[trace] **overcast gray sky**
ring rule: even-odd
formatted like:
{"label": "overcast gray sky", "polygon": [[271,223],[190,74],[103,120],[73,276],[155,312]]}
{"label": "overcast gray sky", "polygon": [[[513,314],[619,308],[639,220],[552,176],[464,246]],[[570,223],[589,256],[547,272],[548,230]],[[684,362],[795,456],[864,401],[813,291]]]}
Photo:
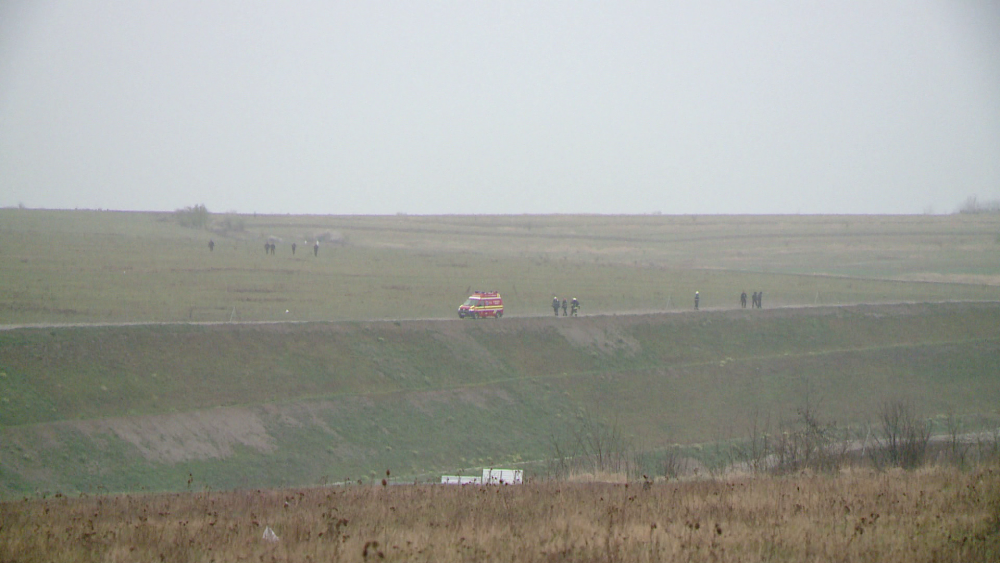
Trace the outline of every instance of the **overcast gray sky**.
{"label": "overcast gray sky", "polygon": [[953,212],[971,194],[985,200],[1000,199],[1000,2],[959,0],[731,2],[616,2],[546,1],[343,2],[0,0],[0,206],[166,210],[203,203],[212,211],[337,214],[448,213],[896,213]]}

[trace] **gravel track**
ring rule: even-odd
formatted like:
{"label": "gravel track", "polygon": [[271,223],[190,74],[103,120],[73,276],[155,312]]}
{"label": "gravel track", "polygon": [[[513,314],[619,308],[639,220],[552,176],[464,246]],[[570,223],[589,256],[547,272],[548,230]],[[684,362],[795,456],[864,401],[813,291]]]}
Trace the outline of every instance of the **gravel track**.
{"label": "gravel track", "polygon": [[[79,328],[163,326],[221,326],[226,325],[239,326],[352,323],[363,322],[475,322],[469,319],[434,317],[423,318],[379,318],[321,321],[312,320],[232,321],[156,321],[76,323],[38,323],[0,324],[0,331],[8,331],[26,329]],[[856,303],[833,305],[785,305],[766,308],[756,312],[798,310],[824,310],[857,307],[899,307],[925,305],[966,304],[996,304],[1000,301],[946,300],[925,302],[904,301],[871,303]],[[626,316],[695,314],[709,312],[751,312],[737,307],[702,307],[699,311],[689,310],[638,310],[587,314],[580,314],[579,317],[603,317]],[[555,318],[555,316],[542,313],[504,317],[508,319],[532,319]],[[487,323],[495,319],[480,319]]]}

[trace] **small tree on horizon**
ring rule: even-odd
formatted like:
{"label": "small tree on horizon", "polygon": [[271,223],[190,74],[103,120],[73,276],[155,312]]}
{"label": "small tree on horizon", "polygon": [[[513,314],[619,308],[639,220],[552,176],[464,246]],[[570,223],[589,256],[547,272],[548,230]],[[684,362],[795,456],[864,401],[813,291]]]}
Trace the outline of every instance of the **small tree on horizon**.
{"label": "small tree on horizon", "polygon": [[210,213],[204,204],[198,204],[200,205],[190,206],[175,211],[175,215],[179,224],[186,227],[204,229],[208,227],[210,223]]}
{"label": "small tree on horizon", "polygon": [[965,202],[961,206],[958,211],[959,213],[964,214],[999,213],[1000,213],[1000,200],[983,201],[979,201],[977,196],[974,195],[967,198]]}

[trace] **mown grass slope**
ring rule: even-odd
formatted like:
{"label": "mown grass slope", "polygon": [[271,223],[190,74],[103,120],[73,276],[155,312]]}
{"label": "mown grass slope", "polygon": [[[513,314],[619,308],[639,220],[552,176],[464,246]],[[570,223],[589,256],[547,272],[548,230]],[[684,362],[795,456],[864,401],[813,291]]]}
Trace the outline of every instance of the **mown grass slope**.
{"label": "mown grass slope", "polygon": [[183,489],[190,474],[203,486],[222,488],[295,485],[371,477],[386,470],[408,477],[552,457],[557,444],[566,452],[585,421],[618,428],[643,449],[740,437],[751,416],[794,417],[795,409],[810,401],[823,418],[857,426],[875,418],[880,400],[905,399],[924,415],[992,413],[1000,402],[1000,304],[942,304],[716,311],[570,318],[508,318],[498,321],[410,321],[35,328],[0,331],[0,487],[6,495],[36,490],[88,490]]}

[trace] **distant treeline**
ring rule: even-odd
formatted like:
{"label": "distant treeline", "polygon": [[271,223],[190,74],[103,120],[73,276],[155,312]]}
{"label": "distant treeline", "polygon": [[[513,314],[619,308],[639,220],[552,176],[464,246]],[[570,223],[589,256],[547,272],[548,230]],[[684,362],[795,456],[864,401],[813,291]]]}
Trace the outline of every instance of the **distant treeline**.
{"label": "distant treeline", "polygon": [[977,196],[970,196],[959,209],[959,213],[966,214],[1000,213],[1000,200],[980,201],[978,200]]}

